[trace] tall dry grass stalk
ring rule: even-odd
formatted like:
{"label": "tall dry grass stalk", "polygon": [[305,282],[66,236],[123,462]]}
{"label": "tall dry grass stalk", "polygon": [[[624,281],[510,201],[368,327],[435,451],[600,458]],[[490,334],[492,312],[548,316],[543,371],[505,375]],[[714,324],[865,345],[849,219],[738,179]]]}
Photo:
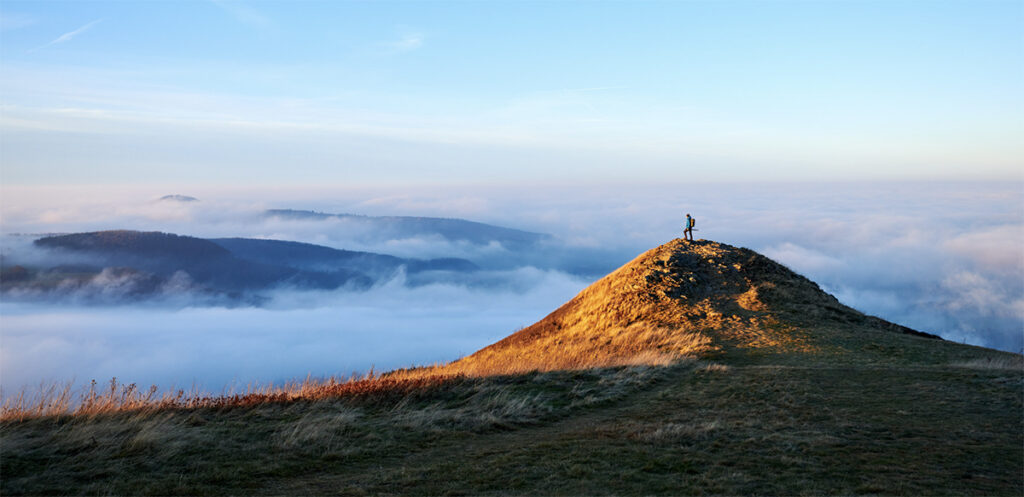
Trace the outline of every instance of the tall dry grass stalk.
{"label": "tall dry grass stalk", "polygon": [[0,409],[0,420],[15,419],[21,420],[32,417],[38,417],[60,412],[68,412],[74,404],[74,396],[72,392],[73,382],[42,384],[35,390],[31,392],[23,388],[15,395],[6,399]]}

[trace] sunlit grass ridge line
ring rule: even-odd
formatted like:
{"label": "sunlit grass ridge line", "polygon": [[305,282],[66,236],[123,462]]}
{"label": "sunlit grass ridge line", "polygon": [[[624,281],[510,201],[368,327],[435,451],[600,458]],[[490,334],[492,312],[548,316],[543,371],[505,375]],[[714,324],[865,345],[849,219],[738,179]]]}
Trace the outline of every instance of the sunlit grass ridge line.
{"label": "sunlit grass ridge line", "polygon": [[139,389],[136,384],[121,384],[114,378],[103,388],[99,388],[94,380],[79,396],[72,393],[71,383],[47,385],[37,390],[34,394],[22,391],[6,400],[0,411],[0,421],[9,421],[48,416],[75,415],[94,415],[128,411],[141,411],[156,412],[161,410],[242,407],[271,403],[284,403],[317,400],[336,397],[382,397],[429,389],[459,379],[457,375],[419,375],[415,377],[383,377],[372,372],[362,377],[317,379],[309,377],[301,381],[289,382],[282,385],[248,385],[242,392],[213,395],[201,392],[195,388],[188,391],[182,389],[160,393],[155,385],[144,391]]}

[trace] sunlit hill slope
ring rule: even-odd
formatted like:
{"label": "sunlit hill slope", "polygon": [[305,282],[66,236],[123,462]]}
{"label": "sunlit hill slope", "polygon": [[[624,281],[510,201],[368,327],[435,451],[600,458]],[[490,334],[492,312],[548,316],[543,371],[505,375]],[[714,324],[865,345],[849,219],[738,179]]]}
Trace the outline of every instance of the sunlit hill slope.
{"label": "sunlit hill slope", "polygon": [[635,364],[664,364],[683,356],[715,357],[731,350],[734,354],[755,350],[761,353],[808,352],[853,353],[834,340],[839,329],[851,335],[845,339],[884,340],[902,335],[938,340],[937,336],[906,328],[853,310],[819,288],[814,282],[753,251],[711,241],[700,240],[691,242],[678,239],[650,250],[583,290],[580,294],[537,323],[450,365],[447,369],[473,374],[596,367]]}

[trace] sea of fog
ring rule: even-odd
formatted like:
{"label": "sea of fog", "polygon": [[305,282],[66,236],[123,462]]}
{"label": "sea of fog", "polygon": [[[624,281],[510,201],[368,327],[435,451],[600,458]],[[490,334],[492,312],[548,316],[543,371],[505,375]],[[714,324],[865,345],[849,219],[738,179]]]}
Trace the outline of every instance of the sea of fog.
{"label": "sea of fog", "polygon": [[108,306],[103,307],[25,303],[0,303],[0,325],[3,331],[0,347],[0,368],[5,394],[24,385],[73,380],[81,384],[93,379],[104,381],[116,376],[121,381],[165,387],[190,388],[194,385],[211,392],[256,383],[278,383],[307,376],[339,376],[450,361],[474,351],[542,318],[551,310],[551,303],[569,300],[585,283],[562,274],[525,270],[538,283],[527,291],[497,290],[485,294],[465,288],[442,285],[407,288],[396,280],[367,292],[282,292],[270,307],[180,307],[161,305]]}
{"label": "sea of fog", "polygon": [[[489,285],[439,284],[410,288],[398,277],[366,292],[274,292],[263,307],[210,307],[186,299],[93,307],[72,301],[0,302],[0,382],[5,394],[46,381],[104,381],[116,376],[120,381],[220,391],[231,386],[387,369],[456,359],[532,323],[564,303],[598,276],[569,271],[570,266],[611,270],[645,250],[679,236],[687,212],[697,218],[697,237],[748,247],[786,264],[858,310],[955,341],[1019,352],[1024,345],[1024,183],[895,183],[695,184],[612,186],[470,186],[428,189],[315,187],[275,189],[192,187],[101,188],[3,187],[0,197],[0,248],[5,256],[30,256],[30,241],[41,234],[117,229],[153,230],[203,237],[251,237],[290,240],[411,257],[464,257],[503,269],[488,273]],[[347,231],[343,224],[266,218],[260,213],[275,207],[358,214],[455,217],[550,234],[555,238],[533,254],[515,253],[497,244],[475,245],[431,236],[379,239]],[[192,195],[197,202],[155,201],[166,194]]]}

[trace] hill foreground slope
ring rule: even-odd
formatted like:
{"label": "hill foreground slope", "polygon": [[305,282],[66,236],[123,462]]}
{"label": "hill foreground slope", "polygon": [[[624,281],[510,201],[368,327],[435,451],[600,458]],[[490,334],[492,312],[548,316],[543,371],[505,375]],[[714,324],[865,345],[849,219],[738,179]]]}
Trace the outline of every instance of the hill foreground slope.
{"label": "hill foreground slope", "polygon": [[392,372],[368,384],[332,385],[345,395],[247,396],[245,402],[184,405],[12,420],[0,422],[0,494],[19,494],[512,495],[1024,495],[1024,363],[1020,355],[954,343],[864,315],[839,303],[810,281],[753,252],[712,242],[676,240],[646,253],[591,286],[540,322],[452,364]]}

